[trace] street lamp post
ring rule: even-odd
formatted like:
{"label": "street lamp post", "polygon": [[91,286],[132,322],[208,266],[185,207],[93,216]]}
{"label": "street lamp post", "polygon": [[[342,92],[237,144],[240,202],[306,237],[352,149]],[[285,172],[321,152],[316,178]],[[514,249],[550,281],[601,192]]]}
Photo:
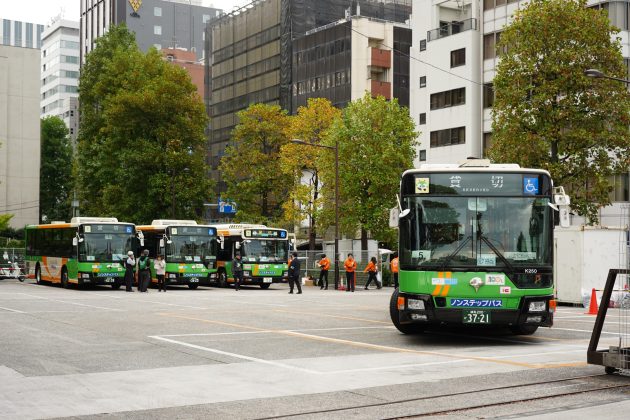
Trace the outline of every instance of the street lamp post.
{"label": "street lamp post", "polygon": [[298,139],[294,139],[290,142],[297,144],[306,145],[316,147],[325,148],[330,150],[334,150],[335,154],[335,234],[334,247],[335,279],[335,290],[339,288],[340,281],[339,266],[339,156],[338,141],[335,142],[335,146],[331,146],[306,142]]}
{"label": "street lamp post", "polygon": [[623,83],[630,84],[630,80],[628,80],[611,76],[609,76],[605,74],[601,71],[597,69],[589,69],[584,71],[584,73],[587,77],[596,78],[600,78],[618,81]]}

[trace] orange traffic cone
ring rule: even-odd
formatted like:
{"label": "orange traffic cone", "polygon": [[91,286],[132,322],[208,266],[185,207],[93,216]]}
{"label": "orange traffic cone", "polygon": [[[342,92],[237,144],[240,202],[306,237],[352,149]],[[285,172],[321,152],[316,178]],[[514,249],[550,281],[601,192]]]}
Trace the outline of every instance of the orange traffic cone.
{"label": "orange traffic cone", "polygon": [[585,314],[593,315],[597,315],[598,311],[598,306],[597,302],[596,291],[593,287],[589,306],[589,310]]}

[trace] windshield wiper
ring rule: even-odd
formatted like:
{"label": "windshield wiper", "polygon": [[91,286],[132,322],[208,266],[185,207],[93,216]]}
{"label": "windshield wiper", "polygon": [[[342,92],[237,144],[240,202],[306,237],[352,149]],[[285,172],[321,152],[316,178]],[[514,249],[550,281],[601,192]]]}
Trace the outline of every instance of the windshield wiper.
{"label": "windshield wiper", "polygon": [[447,264],[465,247],[468,242],[468,241],[472,240],[472,235],[468,235],[456,249],[455,251],[446,257],[441,266],[440,271],[445,271]]}
{"label": "windshield wiper", "polygon": [[493,245],[492,244],[488,238],[487,238],[482,234],[480,234],[479,237],[482,241],[488,245],[488,246],[499,258],[511,272],[515,272],[515,271],[514,267],[510,264],[500,251]]}

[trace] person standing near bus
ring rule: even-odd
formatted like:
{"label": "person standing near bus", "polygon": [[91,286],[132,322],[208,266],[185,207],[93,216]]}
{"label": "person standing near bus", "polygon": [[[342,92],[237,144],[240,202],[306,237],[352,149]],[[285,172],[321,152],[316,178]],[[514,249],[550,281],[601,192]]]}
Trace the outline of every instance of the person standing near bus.
{"label": "person standing near bus", "polygon": [[353,253],[349,253],[347,258],[344,263],[344,267],[346,272],[347,284],[346,292],[355,292],[355,273],[357,266],[357,264],[353,257]]}
{"label": "person standing near bus", "polygon": [[321,267],[319,281],[320,289],[328,289],[328,272],[330,268],[330,261],[325,254],[321,254],[321,260],[317,264]]}
{"label": "person standing near bus", "polygon": [[132,285],[133,287],[134,274],[136,262],[134,257],[134,253],[132,251],[128,251],[128,258],[126,259],[124,264],[125,268],[125,276],[126,292],[133,292]]}
{"label": "person standing near bus", "polygon": [[160,254],[154,262],[154,267],[156,272],[156,276],[158,281],[158,290],[160,293],[162,291],[166,292],[165,281],[165,269],[166,265],[162,255]]}
{"label": "person standing near bus", "polygon": [[241,282],[243,281],[243,265],[241,259],[240,253],[236,253],[235,257],[232,262],[232,271],[234,279],[235,285],[235,291],[239,290]]}
{"label": "person standing near bus", "polygon": [[378,288],[376,289],[381,289],[381,286],[377,278],[378,267],[376,258],[372,257],[370,261],[366,267],[363,271],[368,273],[368,278],[367,282],[365,286],[365,290],[368,290],[370,284],[373,280]]}
{"label": "person standing near bus", "polygon": [[145,249],[142,256],[139,258],[138,263],[139,274],[138,283],[138,290],[141,292],[148,292],[148,286],[151,280],[150,264],[149,251]]}
{"label": "person standing near bus", "polygon": [[289,294],[293,294],[294,286],[295,284],[298,290],[297,294],[302,294],[300,274],[301,263],[297,257],[299,255],[294,251],[292,254],[292,258],[289,264],[288,271],[288,276],[290,289]]}
{"label": "person standing near bus", "polygon": [[396,254],[393,254],[393,257],[390,262],[390,269],[393,277],[394,285],[395,288],[398,288],[399,284],[399,260],[397,252]]}

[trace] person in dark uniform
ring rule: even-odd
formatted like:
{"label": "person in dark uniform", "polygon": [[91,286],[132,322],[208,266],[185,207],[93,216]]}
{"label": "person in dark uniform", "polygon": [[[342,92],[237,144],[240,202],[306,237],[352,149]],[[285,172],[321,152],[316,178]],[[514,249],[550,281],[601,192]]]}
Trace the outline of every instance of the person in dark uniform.
{"label": "person in dark uniform", "polygon": [[136,263],[133,252],[129,250],[128,257],[124,262],[125,270],[125,276],[126,292],[133,292],[132,288],[134,279],[134,272]]}
{"label": "person in dark uniform", "polygon": [[290,289],[289,294],[293,294],[294,286],[295,284],[298,290],[297,294],[302,294],[300,275],[300,262],[298,258],[297,259],[298,254],[294,251],[292,254],[292,258],[289,264],[288,271],[288,276]]}
{"label": "person in dark uniform", "polygon": [[240,285],[243,280],[243,265],[241,259],[240,253],[236,253],[235,257],[232,262],[232,271],[234,279],[235,285],[235,290],[238,291],[240,287]]}
{"label": "person in dark uniform", "polygon": [[151,280],[150,261],[149,254],[149,250],[145,249],[142,256],[139,258],[138,263],[139,276],[138,277],[138,290],[141,292],[148,292],[148,287]]}

